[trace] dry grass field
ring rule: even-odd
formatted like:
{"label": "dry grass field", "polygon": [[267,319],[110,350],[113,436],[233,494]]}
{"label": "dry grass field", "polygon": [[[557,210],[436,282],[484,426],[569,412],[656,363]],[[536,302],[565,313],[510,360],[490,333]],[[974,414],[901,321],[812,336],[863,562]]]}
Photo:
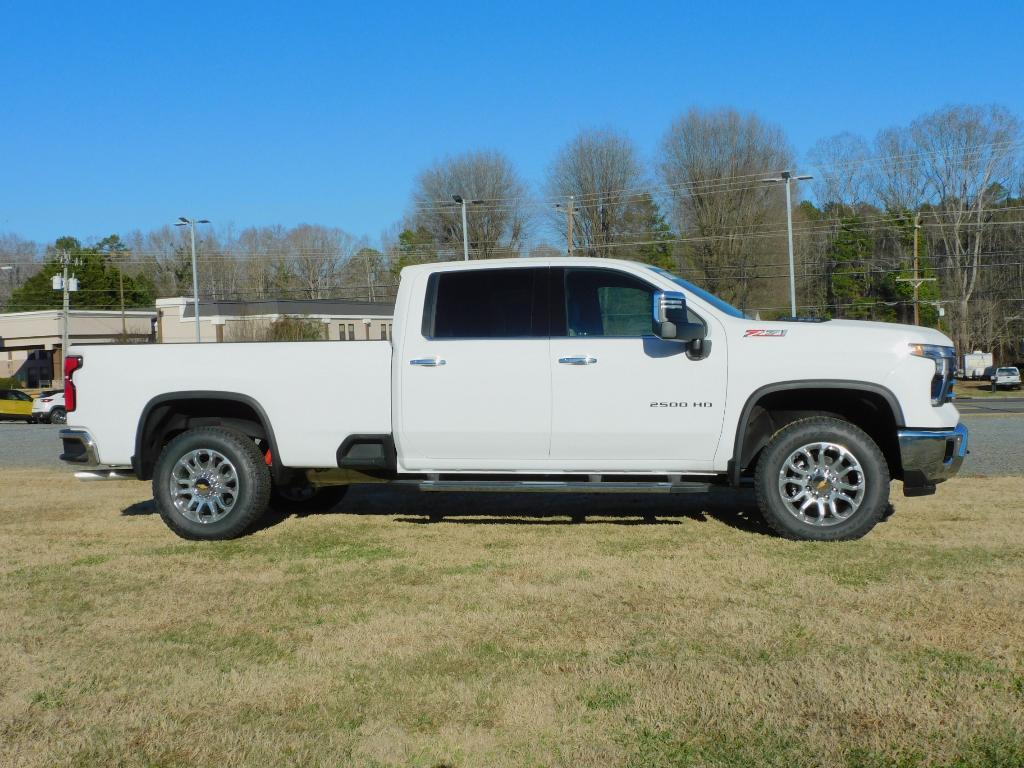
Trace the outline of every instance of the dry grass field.
{"label": "dry grass field", "polygon": [[[0,766],[633,766],[1014,766],[1024,762],[1024,479],[957,479],[929,499],[894,498],[896,513],[863,541],[837,545],[792,543],[762,534],[745,498],[665,498],[429,497],[394,491],[356,491],[332,514],[286,519],[234,543],[188,543],[172,537],[147,502],[148,486],[136,483],[80,484],[60,472],[3,469],[0,473]],[[428,525],[412,512],[426,508],[458,514]],[[572,525],[567,516],[585,509],[603,515]],[[656,524],[614,514],[656,513]]]}

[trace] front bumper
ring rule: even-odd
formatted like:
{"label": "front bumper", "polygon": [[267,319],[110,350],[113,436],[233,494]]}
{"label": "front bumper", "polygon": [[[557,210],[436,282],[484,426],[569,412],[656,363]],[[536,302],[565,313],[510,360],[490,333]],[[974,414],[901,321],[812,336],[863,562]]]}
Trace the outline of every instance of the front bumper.
{"label": "front bumper", "polygon": [[898,436],[903,472],[904,494],[909,497],[934,493],[936,484],[944,481],[957,474],[968,451],[968,429],[961,423],[951,430],[926,430],[904,429],[898,431]]}
{"label": "front bumper", "polygon": [[113,479],[133,479],[135,476],[131,468],[101,464],[95,441],[88,431],[80,429],[62,429],[59,434],[63,447],[63,451],[59,457],[61,461],[75,465],[81,470],[75,473],[76,478],[84,480]]}

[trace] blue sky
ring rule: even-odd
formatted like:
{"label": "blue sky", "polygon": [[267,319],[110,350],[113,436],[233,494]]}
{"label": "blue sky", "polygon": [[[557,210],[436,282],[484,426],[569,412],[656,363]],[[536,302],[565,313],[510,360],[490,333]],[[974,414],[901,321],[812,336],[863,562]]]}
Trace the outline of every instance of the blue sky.
{"label": "blue sky", "polygon": [[85,239],[164,225],[182,214],[208,217],[220,226],[321,223],[375,239],[406,211],[414,176],[438,158],[471,149],[498,149],[511,157],[528,183],[538,187],[556,150],[581,128],[612,127],[628,132],[649,159],[673,118],[689,107],[735,106],[782,125],[800,155],[817,139],[845,130],[866,135],[953,102],[1000,103],[1024,117],[1024,75],[1021,64],[1024,3],[784,3],[604,3],[600,2],[422,3],[40,3],[0,0],[0,230],[45,242],[67,232]]}

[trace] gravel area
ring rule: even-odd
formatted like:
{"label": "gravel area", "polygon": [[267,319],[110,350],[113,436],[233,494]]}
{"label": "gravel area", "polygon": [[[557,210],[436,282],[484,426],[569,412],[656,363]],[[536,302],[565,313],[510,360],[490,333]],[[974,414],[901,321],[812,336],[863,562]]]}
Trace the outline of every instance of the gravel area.
{"label": "gravel area", "polygon": [[[967,475],[1024,475],[1024,414],[963,414],[963,419],[970,431],[970,454],[964,464],[963,473]],[[0,471],[5,467],[67,467],[58,460],[61,447],[57,435],[60,427],[52,425],[15,423],[0,423]]]}

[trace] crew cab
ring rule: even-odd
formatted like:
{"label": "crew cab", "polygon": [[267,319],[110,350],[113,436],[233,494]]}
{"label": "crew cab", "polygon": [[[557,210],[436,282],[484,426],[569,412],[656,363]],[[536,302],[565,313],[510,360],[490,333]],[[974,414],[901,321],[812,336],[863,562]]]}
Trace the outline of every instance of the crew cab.
{"label": "crew cab", "polygon": [[[891,479],[902,480],[905,495],[925,495],[957,472],[967,451],[967,433],[952,402],[955,354],[949,338],[930,328],[858,321],[755,320],[689,282],[661,269],[626,261],[572,257],[426,264],[402,270],[391,341],[81,346],[71,348],[65,367],[66,426],[61,459],[79,468],[79,477],[150,479],[163,520],[186,539],[224,539],[244,534],[271,503],[295,506],[334,502],[350,483],[383,481],[415,485],[422,490],[691,493],[716,485],[753,487],[766,522],[780,535],[796,539],[841,540],[863,536],[882,518],[888,504]],[[294,395],[295,377],[315,377],[330,394],[312,408]]]}

